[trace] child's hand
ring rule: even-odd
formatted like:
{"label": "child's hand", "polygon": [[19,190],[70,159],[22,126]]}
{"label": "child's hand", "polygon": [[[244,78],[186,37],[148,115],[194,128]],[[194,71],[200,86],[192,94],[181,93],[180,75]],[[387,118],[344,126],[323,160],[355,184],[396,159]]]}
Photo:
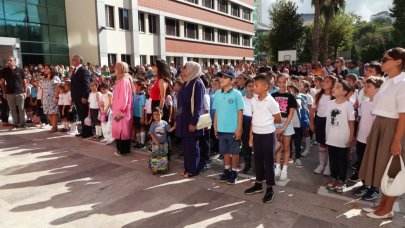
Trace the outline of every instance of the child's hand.
{"label": "child's hand", "polygon": [[249,137],[249,147],[253,147],[253,137],[251,137],[253,136]]}
{"label": "child's hand", "polygon": [[153,141],[155,145],[160,145],[160,142],[156,140]]}
{"label": "child's hand", "polygon": [[240,140],[242,135],[242,131],[241,130],[237,130],[234,135],[234,139],[236,140]]}
{"label": "child's hand", "polygon": [[346,146],[350,148],[351,147],[353,143],[354,137],[353,137],[349,138],[349,139],[346,145]]}

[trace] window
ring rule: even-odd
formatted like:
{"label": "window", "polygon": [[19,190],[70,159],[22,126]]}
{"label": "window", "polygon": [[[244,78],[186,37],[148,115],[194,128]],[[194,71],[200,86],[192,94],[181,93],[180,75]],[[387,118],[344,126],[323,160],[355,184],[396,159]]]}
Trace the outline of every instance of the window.
{"label": "window", "polygon": [[231,35],[231,43],[235,45],[239,45],[240,44],[239,39],[239,34],[237,33],[232,32]]}
{"label": "window", "polygon": [[121,61],[125,62],[130,65],[131,65],[131,55],[126,54],[122,54],[121,57]]}
{"label": "window", "polygon": [[228,43],[228,32],[225,30],[218,30],[218,42],[223,43]]}
{"label": "window", "polygon": [[155,15],[150,14],[148,15],[149,25],[149,33],[153,34],[157,34],[157,16]]}
{"label": "window", "polygon": [[250,47],[250,36],[248,35],[243,35],[243,41],[242,45],[245,46]]}
{"label": "window", "polygon": [[238,17],[240,16],[239,5],[235,4],[232,4],[231,10],[231,14],[234,16]]}
{"label": "window", "polygon": [[150,64],[152,65],[156,65],[157,56],[152,56],[151,54],[150,59]]}
{"label": "window", "polygon": [[147,64],[147,60],[146,62],[147,56],[145,55],[140,55],[140,64],[143,65]]}
{"label": "window", "polygon": [[187,0],[187,2],[194,3],[194,4],[198,4],[198,0]]}
{"label": "window", "polygon": [[126,9],[119,8],[119,25],[120,29],[127,30],[129,30],[129,11]]}
{"label": "window", "polygon": [[203,34],[203,39],[207,41],[214,41],[214,29],[211,27],[204,27]]}
{"label": "window", "polygon": [[214,9],[214,0],[203,0],[203,6],[208,7],[206,8]]}
{"label": "window", "polygon": [[108,54],[108,62],[109,66],[111,66],[115,65],[116,61],[116,54]]}
{"label": "window", "polygon": [[184,25],[185,31],[185,37],[193,39],[198,39],[198,26],[197,24],[185,22],[185,27]]}
{"label": "window", "polygon": [[228,13],[228,5],[226,0],[218,0],[218,11],[225,13]]}
{"label": "window", "polygon": [[250,16],[251,14],[249,9],[245,8],[243,8],[243,13],[242,11],[243,14],[242,15],[243,19],[251,21],[249,20],[251,20]]}
{"label": "window", "polygon": [[138,21],[139,31],[141,32],[145,32],[145,22],[144,13],[139,13],[138,16]]}
{"label": "window", "polygon": [[179,21],[177,20],[167,18],[165,19],[166,27],[166,35],[176,36],[178,37],[180,36]]}
{"label": "window", "polygon": [[106,4],[105,8],[106,24],[107,27],[113,28],[115,27],[114,24],[114,7],[110,6],[107,6]]}

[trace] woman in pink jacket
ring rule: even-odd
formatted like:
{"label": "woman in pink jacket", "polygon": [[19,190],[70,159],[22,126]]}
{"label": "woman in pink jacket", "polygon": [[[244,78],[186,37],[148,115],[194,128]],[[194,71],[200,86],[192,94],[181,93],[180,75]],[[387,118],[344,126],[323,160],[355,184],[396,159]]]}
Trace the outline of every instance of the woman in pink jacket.
{"label": "woman in pink jacket", "polygon": [[112,109],[113,111],[112,118],[113,116],[112,127],[112,135],[116,140],[117,150],[116,155],[121,155],[126,154],[130,152],[130,142],[132,130],[132,81],[131,77],[128,73],[129,69],[128,64],[124,62],[117,62],[115,66],[116,77],[117,77],[114,85]]}

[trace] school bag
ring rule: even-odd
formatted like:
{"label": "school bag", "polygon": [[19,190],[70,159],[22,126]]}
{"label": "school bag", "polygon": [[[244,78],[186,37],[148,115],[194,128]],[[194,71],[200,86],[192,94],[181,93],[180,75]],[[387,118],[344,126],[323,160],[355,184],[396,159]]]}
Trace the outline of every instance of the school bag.
{"label": "school bag", "polygon": [[160,173],[164,174],[168,172],[169,171],[169,167],[168,154],[164,151],[161,149],[158,150],[153,152],[152,152],[148,163],[150,168],[152,172],[152,174],[156,174]]}
{"label": "school bag", "polygon": [[301,128],[302,130],[306,130],[308,129],[310,124],[309,113],[308,109],[304,107],[306,103],[306,98],[300,95],[296,97],[301,101],[301,109],[298,109],[297,107],[296,112],[297,114],[300,122]]}

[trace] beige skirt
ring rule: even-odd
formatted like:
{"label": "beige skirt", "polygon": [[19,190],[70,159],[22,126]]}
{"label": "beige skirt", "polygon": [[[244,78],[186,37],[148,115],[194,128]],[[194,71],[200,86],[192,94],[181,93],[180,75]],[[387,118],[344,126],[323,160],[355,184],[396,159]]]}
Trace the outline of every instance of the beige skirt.
{"label": "beige skirt", "polygon": [[[387,118],[385,117],[377,116],[374,121],[369,135],[367,139],[367,144],[362,162],[360,168],[359,177],[364,180],[366,185],[376,187],[380,187],[382,177],[386,168],[388,162],[391,156],[390,149],[395,133],[398,119]],[[391,177],[395,177],[397,173],[401,170],[400,162],[398,157],[393,159],[388,175]],[[405,137],[403,137],[401,141],[402,148],[405,149]],[[405,153],[403,150],[401,156],[405,161]]]}

